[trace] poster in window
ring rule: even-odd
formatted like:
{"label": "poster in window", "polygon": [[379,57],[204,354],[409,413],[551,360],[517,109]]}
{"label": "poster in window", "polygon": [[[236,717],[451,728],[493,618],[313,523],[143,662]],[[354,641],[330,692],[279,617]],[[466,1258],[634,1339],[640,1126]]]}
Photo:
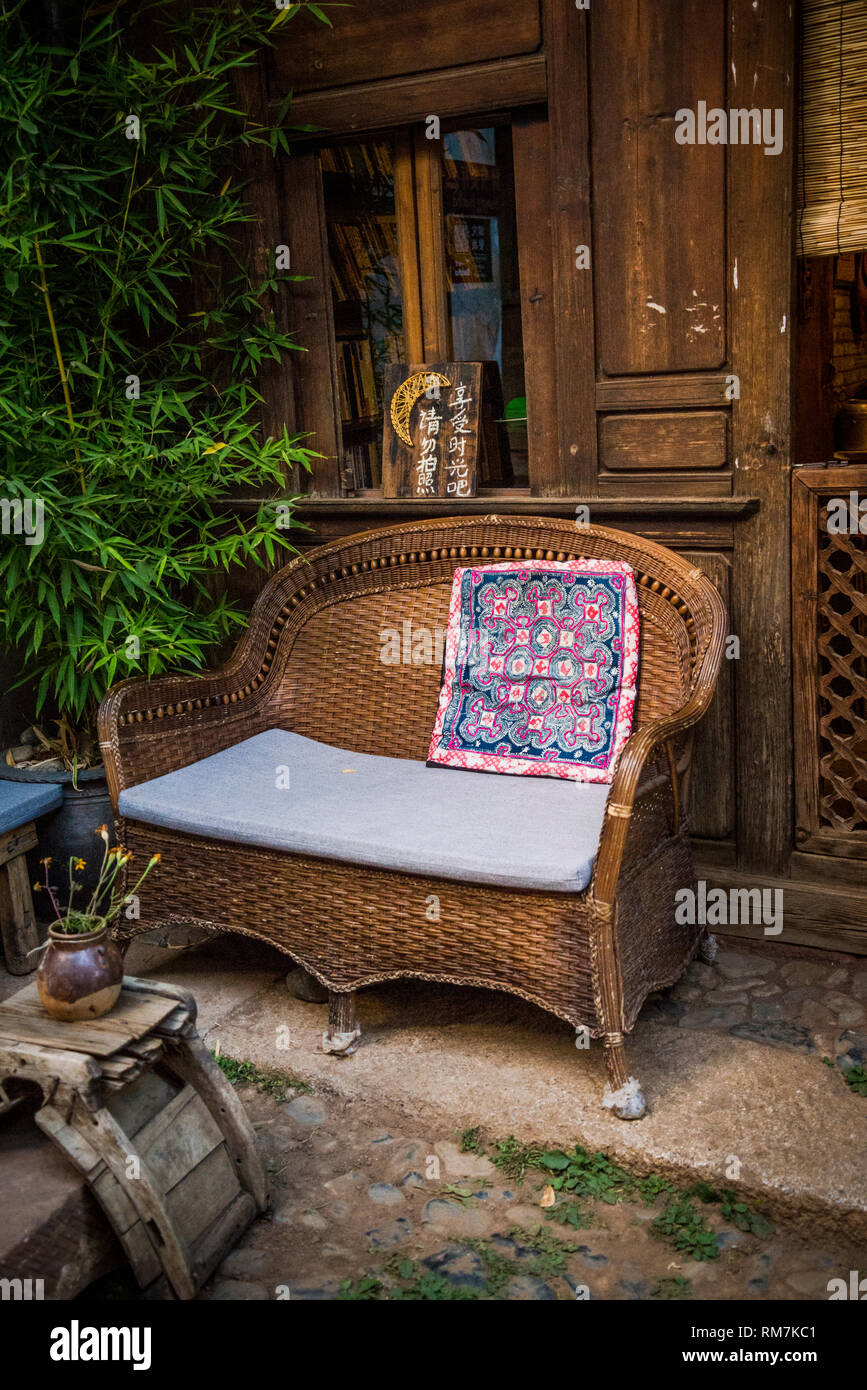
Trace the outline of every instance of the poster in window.
{"label": "poster in window", "polygon": [[449,214],[446,218],[448,269],[452,286],[475,284],[491,284],[494,278],[493,265],[492,218],[488,217],[467,216],[462,214]]}

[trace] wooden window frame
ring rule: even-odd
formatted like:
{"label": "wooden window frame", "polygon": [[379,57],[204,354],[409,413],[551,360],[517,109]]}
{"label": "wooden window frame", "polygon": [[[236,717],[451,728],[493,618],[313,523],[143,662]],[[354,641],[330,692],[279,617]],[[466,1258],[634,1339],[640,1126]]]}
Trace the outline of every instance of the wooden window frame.
{"label": "wooden window frame", "polygon": [[[394,142],[395,204],[404,317],[405,350],[409,361],[449,361],[452,352],[443,209],[441,142],[427,140],[423,124],[402,123],[369,130],[329,131],[328,138],[302,146],[282,165],[283,201],[288,213],[292,246],[301,249],[301,258],[293,254],[293,271],[311,278],[299,284],[293,326],[307,352],[293,359],[298,427],[311,432],[311,446],[323,456],[315,462],[309,495],[315,499],[382,498],[380,488],[346,491],[343,475],[344,442],[337,384],[337,351],[332,307],[322,173],[318,151],[329,144],[386,137]],[[565,489],[550,486],[551,461],[558,456],[554,348],[553,281],[547,110],[538,104],[523,110],[471,109],[448,115],[444,129],[460,129],[463,122],[510,123],[513,145],[517,242],[526,397],[528,401],[529,486],[479,489],[488,499],[554,495]]]}

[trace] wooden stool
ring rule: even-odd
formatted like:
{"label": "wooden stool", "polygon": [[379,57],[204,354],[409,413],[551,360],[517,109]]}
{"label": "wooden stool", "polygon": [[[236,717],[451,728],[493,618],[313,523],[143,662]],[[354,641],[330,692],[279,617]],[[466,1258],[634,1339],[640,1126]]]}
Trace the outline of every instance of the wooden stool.
{"label": "wooden stool", "polygon": [[123,1246],[142,1289],[166,1277],[165,1293],[190,1300],[267,1201],[266,1183],[252,1128],[235,1092],[196,1033],[196,1002],[189,992],[161,983],[125,976],[123,990],[112,1012],[101,1019],[72,1023],[54,1021],[43,1012],[34,983],[0,1006],[0,1083],[13,1077],[37,1083],[45,1101],[33,1118],[85,1178]]}
{"label": "wooden stool", "polygon": [[36,949],[40,944],[40,935],[35,916],[25,853],[38,845],[34,818],[57,808],[63,800],[61,787],[53,783],[21,783],[10,780],[0,780],[0,926],[6,969],[10,974],[19,975],[33,971],[39,965]]}

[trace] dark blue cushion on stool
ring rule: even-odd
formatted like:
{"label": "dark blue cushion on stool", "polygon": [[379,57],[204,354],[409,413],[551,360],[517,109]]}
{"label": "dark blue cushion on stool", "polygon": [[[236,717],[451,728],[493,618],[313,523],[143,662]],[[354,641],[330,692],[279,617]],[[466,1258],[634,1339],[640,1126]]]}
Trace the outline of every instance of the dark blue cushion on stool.
{"label": "dark blue cushion on stool", "polygon": [[23,783],[0,779],[0,833],[5,833],[29,822],[39,816],[60,806],[63,798],[61,785],[53,783]]}

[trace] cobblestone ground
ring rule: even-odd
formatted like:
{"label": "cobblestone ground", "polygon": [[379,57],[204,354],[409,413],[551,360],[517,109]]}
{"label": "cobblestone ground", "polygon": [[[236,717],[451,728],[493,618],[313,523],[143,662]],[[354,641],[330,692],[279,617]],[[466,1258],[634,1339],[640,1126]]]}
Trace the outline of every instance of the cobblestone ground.
{"label": "cobblestone ground", "polygon": [[328,1096],[302,1095],[282,1107],[245,1089],[244,1098],[256,1120],[271,1172],[273,1206],[269,1218],[257,1221],[200,1296],[205,1299],[229,1300],[375,1298],[493,1298],[511,1300],[692,1298],[743,1300],[828,1298],[828,1281],[858,1268],[858,1251],[789,1225],[766,1222],[754,1208],[745,1219],[759,1231],[737,1229],[738,1214],[723,1215],[721,1204],[692,1196],[688,1204],[709,1234],[712,1259],[697,1259],[657,1232],[655,1226],[673,1199],[664,1191],[648,1205],[637,1193],[615,1202],[589,1198],[575,1203],[585,1223],[574,1229],[551,1218],[574,1203],[561,1190],[548,1217],[540,1202],[552,1173],[532,1168],[522,1178],[505,1176],[485,1155],[462,1152],[456,1137],[410,1136],[400,1124],[381,1126],[382,1115]]}
{"label": "cobblestone ground", "polygon": [[713,968],[695,961],[672,989],[650,997],[642,1010],[641,1021],[661,1023],[684,1028],[728,1031],[734,1036],[774,1046],[794,1047],[836,1060],[842,1069],[867,1063],[867,967],[862,961],[852,965],[825,963],[814,959],[778,959],[770,954],[722,949]]}
{"label": "cobblestone ground", "polygon": [[[867,1267],[867,1253],[794,1220],[773,1225],[756,1206],[741,1213],[702,1192],[689,1194],[688,1179],[679,1193],[631,1190],[619,1201],[618,1170],[608,1165],[578,1165],[578,1200],[564,1188],[554,1192],[554,1207],[541,1206],[550,1182],[576,1170],[544,1166],[505,1170],[491,1161],[503,1136],[469,1135],[477,1152],[461,1152],[462,1134],[409,1132],[404,1118],[324,1094],[298,1096],[281,1106],[245,1087],[243,1096],[254,1117],[271,1172],[273,1206],[270,1219],[258,1221],[200,1296],[206,1299],[334,1299],[340,1297],[415,1298],[477,1297],[513,1300],[686,1298],[690,1299],[827,1299],[829,1281]],[[850,1080],[853,1104],[867,1104],[867,1087],[859,1083],[867,1056],[867,967],[723,949],[714,968],[695,962],[675,987],[650,999],[641,1018],[680,1028],[719,1029],[775,1047],[802,1049],[837,1066],[842,1087]],[[572,1212],[575,1228],[558,1219]]]}
{"label": "cobblestone ground", "polygon": [[[774,1222],[763,1206],[718,1192],[696,1190],[687,1173],[674,1191],[652,1178],[637,1182],[607,1160],[536,1152],[522,1173],[519,1141],[506,1152],[513,1162],[503,1168],[502,1134],[459,1131],[445,1122],[423,1126],[369,1098],[349,1100],[323,1087],[286,1093],[280,1101],[246,1083],[238,1091],[254,1123],[269,1173],[272,1208],[255,1222],[200,1294],[203,1300],[492,1298],[505,1300],[612,1299],[827,1300],[829,1280],[867,1274],[867,1252],[796,1215]],[[723,949],[714,968],[695,962],[675,987],[648,1000],[641,1019],[680,1029],[716,1029],[776,1048],[798,1048],[836,1068],[840,1087],[849,1090],[852,1106],[867,1105],[864,1065],[867,1058],[867,964],[775,957],[750,950]],[[136,1297],[131,1285],[121,1296]]]}

